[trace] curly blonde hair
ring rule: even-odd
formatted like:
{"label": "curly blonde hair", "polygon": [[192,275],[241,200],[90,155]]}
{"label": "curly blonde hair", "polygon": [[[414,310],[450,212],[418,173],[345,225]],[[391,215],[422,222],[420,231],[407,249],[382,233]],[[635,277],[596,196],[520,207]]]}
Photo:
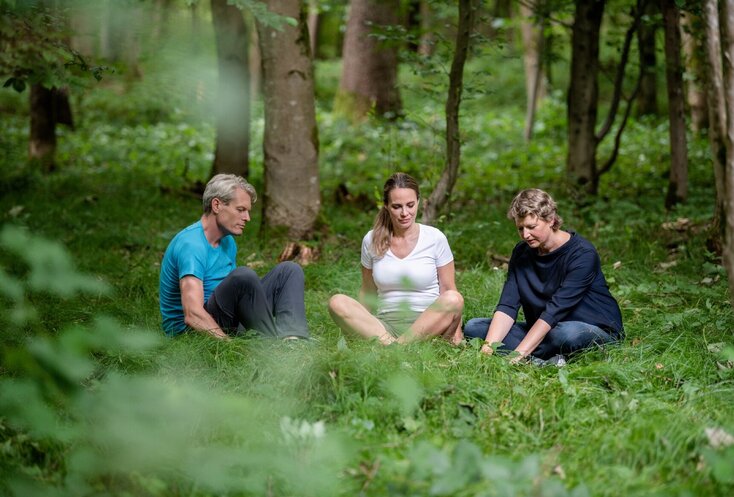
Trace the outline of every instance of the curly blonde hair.
{"label": "curly blonde hair", "polygon": [[546,222],[550,223],[553,230],[559,230],[563,223],[563,219],[557,214],[557,205],[551,196],[544,191],[536,188],[532,188],[523,190],[515,196],[510,205],[507,215],[508,218],[516,222],[524,218],[529,215],[534,215]]}

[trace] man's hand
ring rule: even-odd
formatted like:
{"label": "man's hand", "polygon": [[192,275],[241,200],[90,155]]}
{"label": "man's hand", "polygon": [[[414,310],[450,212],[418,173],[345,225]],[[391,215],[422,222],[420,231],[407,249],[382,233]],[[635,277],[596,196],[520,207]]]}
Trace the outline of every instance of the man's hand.
{"label": "man's hand", "polygon": [[215,329],[211,329],[206,332],[215,338],[226,341],[231,339],[231,337],[225,333],[219,328]]}

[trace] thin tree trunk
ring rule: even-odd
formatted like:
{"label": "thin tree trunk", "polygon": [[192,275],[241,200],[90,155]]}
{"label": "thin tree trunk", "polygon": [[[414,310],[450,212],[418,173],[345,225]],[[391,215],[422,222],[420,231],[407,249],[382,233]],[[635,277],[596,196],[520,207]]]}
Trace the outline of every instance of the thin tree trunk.
{"label": "thin tree trunk", "polygon": [[318,58],[318,38],[320,23],[320,16],[318,0],[308,0],[308,21],[307,21],[310,40],[310,44],[312,59],[315,60]]}
{"label": "thin tree trunk", "polygon": [[374,36],[369,36],[375,27],[394,26],[398,24],[399,0],[351,0],[350,8],[343,48],[343,64],[341,80],[335,100],[335,112],[356,121],[360,121],[369,115],[373,108],[377,115],[390,118],[396,118],[402,111],[402,105],[397,83],[398,60],[396,47],[380,43]]}
{"label": "thin tree trunk", "polygon": [[56,133],[56,119],[54,109],[54,97],[53,90],[46,88],[39,84],[32,84],[30,91],[30,125],[29,158],[33,163],[38,164],[45,173],[55,170],[55,153],[57,144]]}
{"label": "thin tree trunk", "polygon": [[428,224],[432,223],[437,217],[441,209],[449,199],[457,178],[460,164],[461,143],[460,138],[459,111],[463,87],[463,74],[465,62],[467,57],[471,34],[480,0],[459,0],[459,21],[456,38],[456,46],[449,77],[449,87],[446,105],[446,166],[439,181],[434,190],[424,204],[423,221]]}
{"label": "thin tree trunk", "polygon": [[683,52],[685,56],[685,66],[692,77],[687,78],[685,87],[686,91],[686,98],[690,113],[692,129],[697,132],[708,128],[708,117],[707,94],[704,83],[705,79],[703,58],[703,49],[701,45],[700,26],[701,22],[699,18],[690,12],[686,12],[682,17],[682,27],[681,31]]}
{"label": "thin tree trunk", "polygon": [[648,1],[645,6],[644,11],[646,19],[641,23],[638,33],[638,46],[640,70],[642,73],[640,88],[637,99],[637,116],[658,114],[656,68],[657,64],[655,35],[656,27],[655,23],[650,19],[655,19],[655,14],[659,10],[656,2]]}
{"label": "thin tree trunk", "polygon": [[593,188],[595,182],[597,169],[596,162],[596,139],[595,128],[597,116],[598,85],[597,78],[599,66],[599,46],[600,28],[605,5],[605,0],[576,0],[575,18],[572,33],[572,47],[571,78],[568,96],[568,141],[567,174],[573,182]]}
{"label": "thin tree trunk", "polygon": [[420,25],[421,35],[418,49],[418,53],[423,56],[431,56],[435,50],[436,40],[436,35],[431,23],[432,15],[430,5],[427,0],[420,0]]}
{"label": "thin tree trunk", "polygon": [[250,111],[250,98],[248,48],[249,35],[242,13],[236,6],[228,5],[227,0],[211,0],[211,9],[216,41],[219,76],[217,98],[216,150],[211,174],[231,173],[246,177],[249,173]]}
{"label": "thin tree trunk", "polygon": [[688,184],[688,166],[685,115],[685,102],[683,94],[683,85],[681,57],[681,44],[679,20],[680,14],[674,0],[662,0],[661,7],[663,14],[665,34],[665,46],[667,93],[668,97],[671,161],[669,182],[665,205],[670,208],[677,204],[686,200]]}
{"label": "thin tree trunk", "polygon": [[536,111],[539,103],[547,95],[547,80],[543,66],[545,34],[544,36],[545,16],[539,23],[536,19],[538,13],[542,14],[542,0],[538,0],[534,5],[529,5],[524,2],[520,2],[521,24],[521,30],[524,48],[523,53],[523,58],[525,73],[526,99],[526,115],[524,133],[525,141],[531,141]]}
{"label": "thin tree trunk", "polygon": [[318,132],[316,123],[313,73],[306,13],[299,0],[267,0],[269,11],[298,20],[297,27],[283,24],[280,30],[258,23],[258,30],[262,59],[263,92],[265,113],[265,126],[263,142],[265,175],[263,217],[263,229],[285,228],[292,239],[306,238],[311,235],[320,207],[320,198],[318,166]]}

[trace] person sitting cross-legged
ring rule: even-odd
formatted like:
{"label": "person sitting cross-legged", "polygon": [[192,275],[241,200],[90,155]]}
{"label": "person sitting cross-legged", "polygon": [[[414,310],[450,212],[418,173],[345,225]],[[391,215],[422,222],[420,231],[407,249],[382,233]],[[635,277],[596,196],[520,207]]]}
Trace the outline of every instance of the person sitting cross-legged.
{"label": "person sitting cross-legged", "polygon": [[[574,232],[561,230],[562,220],[558,214],[556,204],[547,192],[537,189],[528,189],[520,192],[511,203],[507,217],[515,222],[522,241],[515,246],[510,259],[507,277],[499,301],[492,318],[473,318],[465,324],[464,331],[466,338],[480,338],[486,341],[481,350],[488,355],[494,352],[493,344],[500,351],[520,353],[512,361],[518,361],[528,356],[546,360],[562,355],[567,355],[595,345],[600,345],[620,340],[624,335],[620,308],[609,290],[601,268],[600,258],[594,246],[587,240]],[[525,322],[516,322],[519,307],[523,309]]]}
{"label": "person sitting cross-legged", "polygon": [[455,344],[463,340],[461,325],[463,298],[456,289],[453,256],[446,238],[438,229],[415,222],[420,197],[418,185],[412,177],[403,173],[395,173],[385,183],[383,191],[383,204],[370,231],[363,237],[361,254],[362,282],[358,300],[343,294],[333,295],[329,302],[329,310],[334,320],[343,331],[377,339],[384,344],[441,336]]}
{"label": "person sitting cross-legged", "polygon": [[232,174],[217,174],[207,183],[203,196],[203,214],[199,220],[181,231],[173,238],[164,254],[160,270],[159,297],[164,332],[171,337],[192,330],[206,333],[215,337],[224,339],[250,329],[264,336],[276,338],[309,338],[309,330],[305,315],[304,294],[304,274],[300,266],[292,262],[281,262],[261,279],[252,269],[235,265],[237,248],[234,237],[241,235],[250,217],[251,208],[257,197],[254,187],[243,178]]}

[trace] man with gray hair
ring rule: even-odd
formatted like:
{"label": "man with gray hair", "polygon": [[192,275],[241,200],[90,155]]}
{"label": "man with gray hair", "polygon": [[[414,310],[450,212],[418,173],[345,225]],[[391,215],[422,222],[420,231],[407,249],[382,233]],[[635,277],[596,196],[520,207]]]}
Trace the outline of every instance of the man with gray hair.
{"label": "man with gray hair", "polygon": [[304,293],[304,275],[300,266],[291,262],[280,263],[262,279],[250,268],[237,266],[235,236],[241,235],[250,217],[251,208],[257,197],[254,187],[243,178],[233,174],[217,174],[207,183],[203,196],[203,214],[200,220],[179,232],[170,243],[164,255],[160,270],[159,298],[164,332],[171,337],[192,330],[203,332],[222,339],[246,330],[253,330],[265,336],[276,338],[309,338],[309,331],[305,316]]}

